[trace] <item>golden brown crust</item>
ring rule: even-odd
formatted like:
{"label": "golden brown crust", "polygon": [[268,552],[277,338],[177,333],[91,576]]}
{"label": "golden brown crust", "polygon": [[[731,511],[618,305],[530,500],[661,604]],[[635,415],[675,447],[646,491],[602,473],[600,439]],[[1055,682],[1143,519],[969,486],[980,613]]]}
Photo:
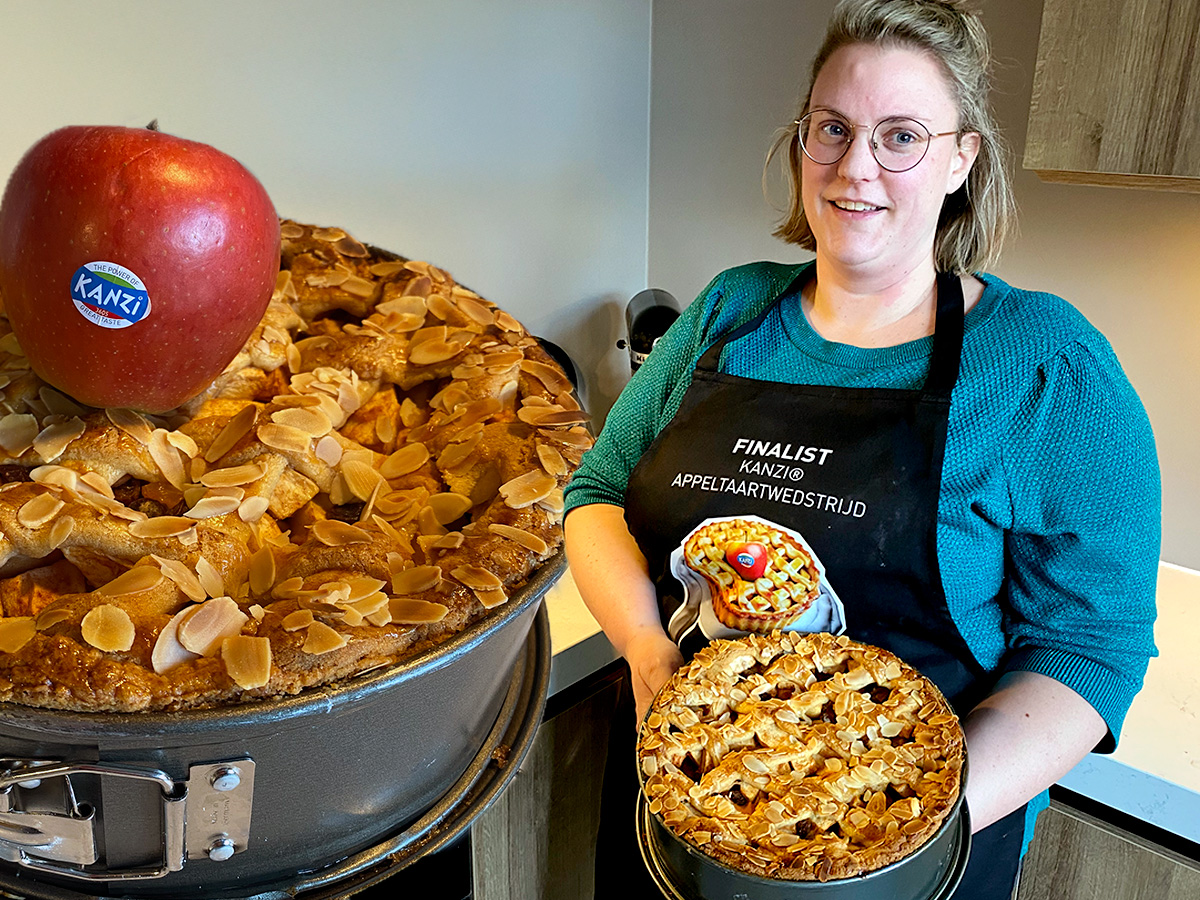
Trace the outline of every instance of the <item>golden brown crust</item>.
{"label": "golden brown crust", "polygon": [[953,808],[961,788],[964,739],[957,719],[935,685],[889,652],[831,634],[776,633],[708,644],[660,690],[640,731],[638,753],[649,810],[678,835],[721,863],[759,876],[791,880],[829,880],[857,876],[903,858],[930,838]]}
{"label": "golden brown crust", "polygon": [[[562,488],[591,439],[564,374],[515,320],[435,267],[370,248],[341,231],[284,221],[281,273],[267,312],[237,357],[206,391],[174,412],[148,418],[131,411],[85,409],[36,378],[0,316],[0,700],[55,709],[122,712],[202,707],[289,694],[397,661],[451,636],[504,602],[561,544]],[[246,638],[269,640],[270,668],[259,666],[261,645]]]}

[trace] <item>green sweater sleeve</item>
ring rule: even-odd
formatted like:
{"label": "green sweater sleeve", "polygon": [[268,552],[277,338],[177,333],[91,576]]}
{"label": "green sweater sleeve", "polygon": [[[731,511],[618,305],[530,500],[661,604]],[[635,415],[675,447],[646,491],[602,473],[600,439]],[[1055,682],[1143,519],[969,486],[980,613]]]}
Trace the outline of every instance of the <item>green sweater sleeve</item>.
{"label": "green sweater sleeve", "polygon": [[1035,671],[1058,680],[1086,698],[1105,719],[1111,732],[1100,750],[1110,749],[1153,654],[1154,593],[1158,559],[1161,491],[1152,431],[1142,406],[1106,342],[1074,342],[1042,364],[1013,421],[1013,433],[1002,456],[1012,505],[1012,528],[1007,537],[1007,589],[1012,618],[1006,629],[1012,651],[1004,668]]}

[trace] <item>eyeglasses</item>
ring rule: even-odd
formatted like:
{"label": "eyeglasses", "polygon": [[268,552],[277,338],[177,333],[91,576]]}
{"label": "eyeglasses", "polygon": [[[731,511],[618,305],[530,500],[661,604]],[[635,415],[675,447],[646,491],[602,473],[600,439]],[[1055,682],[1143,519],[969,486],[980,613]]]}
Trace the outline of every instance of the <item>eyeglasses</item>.
{"label": "eyeglasses", "polygon": [[[890,117],[880,121],[870,131],[870,146],[873,156],[882,168],[891,172],[902,172],[913,168],[921,162],[928,150],[931,139],[960,133],[956,131],[933,133],[921,122],[907,117]],[[805,155],[814,162],[823,165],[832,165],[842,159],[853,142],[857,129],[868,126],[852,124],[833,110],[815,109],[796,120],[800,145]]]}

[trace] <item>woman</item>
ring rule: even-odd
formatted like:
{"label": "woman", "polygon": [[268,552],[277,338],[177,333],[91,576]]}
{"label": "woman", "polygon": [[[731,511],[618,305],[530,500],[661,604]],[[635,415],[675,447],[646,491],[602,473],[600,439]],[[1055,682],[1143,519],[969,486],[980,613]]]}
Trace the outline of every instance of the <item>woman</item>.
{"label": "woman", "polygon": [[[988,107],[988,45],[980,22],[956,0],[849,0],[836,9],[794,126],[781,141],[793,188],[791,210],[776,234],[816,252],[812,265],[757,264],[721,273],[684,313],[627,387],[567,492],[567,548],[580,593],[630,668],[637,716],[684,658],[664,627],[673,614],[685,648],[699,632],[681,608],[681,587],[669,572],[669,554],[704,518],[754,514],[800,533],[810,544],[842,602],[847,635],[890,648],[938,683],[964,719],[971,768],[966,793],[976,845],[958,898],[1008,898],[1044,792],[1090,750],[1111,751],[1153,651],[1154,586],[1159,538],[1159,479],[1149,423],[1106,341],[1061,299],[1016,289],[981,271],[996,258],[1012,207],[997,131]],[[755,465],[746,448],[809,447],[791,492]],[[615,812],[627,829],[633,813]]]}

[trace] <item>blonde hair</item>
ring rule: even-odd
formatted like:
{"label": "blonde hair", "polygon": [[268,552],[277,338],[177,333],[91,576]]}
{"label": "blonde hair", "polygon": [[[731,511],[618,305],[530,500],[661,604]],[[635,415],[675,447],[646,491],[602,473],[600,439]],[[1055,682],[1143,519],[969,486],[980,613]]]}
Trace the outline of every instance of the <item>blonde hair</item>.
{"label": "blonde hair", "polygon": [[[934,243],[935,262],[940,271],[964,274],[983,270],[998,260],[1003,242],[1015,227],[1015,208],[1008,167],[1008,151],[990,107],[990,53],[987,35],[978,16],[961,0],[842,0],[835,8],[822,45],[812,63],[809,82],[797,119],[808,111],[815,79],[832,54],[847,45],[866,44],[911,48],[929,54],[942,68],[959,113],[958,133],[975,132],[980,136],[980,150],[963,186],[946,198],[940,215]],[[796,125],[792,124],[780,130],[767,157],[768,164],[780,152],[789,191],[789,204],[774,234],[784,240],[815,251],[816,241],[803,209],[801,194],[801,153]]]}

